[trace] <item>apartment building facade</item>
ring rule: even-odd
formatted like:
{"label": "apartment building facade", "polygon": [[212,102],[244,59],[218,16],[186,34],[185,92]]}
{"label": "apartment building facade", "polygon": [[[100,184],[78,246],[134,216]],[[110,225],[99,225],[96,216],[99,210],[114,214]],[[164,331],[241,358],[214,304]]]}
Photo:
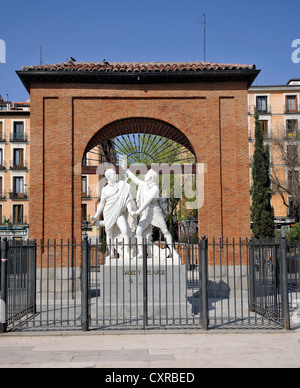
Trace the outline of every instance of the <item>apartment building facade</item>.
{"label": "apartment building facade", "polygon": [[279,228],[284,225],[288,226],[299,221],[300,210],[299,207],[299,184],[300,160],[299,156],[300,146],[300,79],[292,79],[285,85],[255,86],[251,86],[248,92],[248,127],[249,131],[250,191],[252,182],[252,167],[255,139],[255,130],[254,109],[256,108],[259,114],[259,118],[263,131],[265,144],[269,145],[272,179],[272,203],[275,213],[275,222]]}
{"label": "apartment building facade", "polygon": [[[29,238],[30,215],[29,211],[30,191],[30,101],[22,102],[13,102],[3,99],[0,94],[0,240],[3,236],[16,240]],[[96,168],[100,163],[109,161],[101,146],[97,146],[84,155],[82,163],[82,212],[83,232],[88,234],[92,241],[103,237],[103,232],[102,228],[89,225],[85,229],[85,222],[89,221],[91,216],[95,214],[99,201],[99,182],[103,177],[96,174]],[[92,174],[89,172],[92,167]]]}
{"label": "apartment building facade", "polygon": [[5,236],[11,239],[25,239],[28,237],[29,221],[30,179],[30,154],[29,150],[30,138],[30,102],[18,102],[4,101],[0,95],[0,238]]}

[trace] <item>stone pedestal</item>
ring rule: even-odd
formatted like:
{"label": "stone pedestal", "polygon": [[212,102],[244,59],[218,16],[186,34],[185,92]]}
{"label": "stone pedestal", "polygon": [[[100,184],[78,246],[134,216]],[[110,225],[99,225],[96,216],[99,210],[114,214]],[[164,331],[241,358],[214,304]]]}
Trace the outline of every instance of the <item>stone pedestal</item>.
{"label": "stone pedestal", "polygon": [[[101,305],[99,309],[106,318],[139,319],[145,315],[145,303],[147,308],[147,315],[149,319],[171,319],[185,318],[191,315],[191,306],[187,298],[187,271],[186,266],[170,259],[153,260],[148,258],[147,263],[146,276],[144,270],[143,261],[134,259],[130,261],[116,260],[108,261],[106,265],[100,267],[100,303]],[[147,295],[144,294],[147,289]]]}

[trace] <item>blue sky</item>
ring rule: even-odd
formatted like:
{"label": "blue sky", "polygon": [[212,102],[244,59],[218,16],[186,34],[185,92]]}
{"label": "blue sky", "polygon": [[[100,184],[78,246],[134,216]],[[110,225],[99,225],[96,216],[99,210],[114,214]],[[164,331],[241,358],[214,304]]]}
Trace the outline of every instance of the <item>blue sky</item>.
{"label": "blue sky", "polygon": [[285,84],[291,78],[300,78],[300,64],[292,63],[291,56],[294,49],[291,47],[293,40],[300,39],[300,0],[275,1],[253,0],[248,2],[239,0],[225,1],[179,0],[153,0],[149,1],[125,0],[104,1],[100,0],[45,2],[38,0],[9,0],[1,3],[0,38],[6,42],[6,63],[0,63],[0,93],[5,98],[9,93],[9,100],[21,101],[30,98],[15,72],[23,66],[40,64],[40,45],[43,44],[43,64],[65,62],[66,58],[72,56],[78,61],[101,61],[105,58],[109,61],[194,61],[203,60],[203,13],[206,13],[207,45],[206,61],[213,62],[254,64],[262,71],[255,84]]}

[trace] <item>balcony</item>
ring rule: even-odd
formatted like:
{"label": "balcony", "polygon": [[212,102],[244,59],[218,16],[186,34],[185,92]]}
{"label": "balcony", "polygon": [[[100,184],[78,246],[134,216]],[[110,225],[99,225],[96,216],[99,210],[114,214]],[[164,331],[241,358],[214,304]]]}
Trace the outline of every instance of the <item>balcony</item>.
{"label": "balcony", "polygon": [[9,192],[9,198],[13,200],[19,200],[26,199],[28,198],[27,193],[23,192],[25,193],[20,193],[13,191],[11,192]]}
{"label": "balcony", "polygon": [[27,142],[27,134],[21,132],[19,133],[11,133],[10,136],[10,141],[13,142]]}
{"label": "balcony", "polygon": [[9,229],[14,229],[14,227],[21,227],[21,226],[25,227],[29,225],[29,220],[26,214],[25,216],[15,217],[15,218],[11,216],[9,217],[4,216],[1,225],[1,227],[5,227]]}
{"label": "balcony", "polygon": [[296,129],[286,128],[286,140],[297,140],[297,142],[300,138],[300,129]]}
{"label": "balcony", "polygon": [[270,115],[271,113],[271,106],[269,105],[262,107],[258,107],[254,105],[248,105],[248,114],[250,115],[254,115],[255,111],[255,107],[256,108],[259,114],[262,115]]}
{"label": "balcony", "polygon": [[91,199],[91,197],[89,191],[82,191],[82,198],[85,199]]}
{"label": "balcony", "polygon": [[13,170],[26,170],[28,169],[26,161],[24,161],[17,163],[14,161],[10,161],[10,169]]}
{"label": "balcony", "polygon": [[262,115],[266,115],[271,114],[271,106],[267,105],[269,106],[261,107],[257,107],[257,109],[258,113]]}

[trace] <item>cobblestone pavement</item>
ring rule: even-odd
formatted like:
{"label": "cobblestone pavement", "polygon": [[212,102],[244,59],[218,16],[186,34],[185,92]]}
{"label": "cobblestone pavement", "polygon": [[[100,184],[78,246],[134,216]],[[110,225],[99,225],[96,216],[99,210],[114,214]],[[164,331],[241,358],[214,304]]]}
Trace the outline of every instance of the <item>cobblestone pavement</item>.
{"label": "cobblestone pavement", "polygon": [[221,368],[300,368],[300,329],[291,331],[207,332],[187,332],[183,333],[165,332],[105,333],[96,331],[87,333],[74,332],[20,333],[7,333],[0,336],[0,368]]}

